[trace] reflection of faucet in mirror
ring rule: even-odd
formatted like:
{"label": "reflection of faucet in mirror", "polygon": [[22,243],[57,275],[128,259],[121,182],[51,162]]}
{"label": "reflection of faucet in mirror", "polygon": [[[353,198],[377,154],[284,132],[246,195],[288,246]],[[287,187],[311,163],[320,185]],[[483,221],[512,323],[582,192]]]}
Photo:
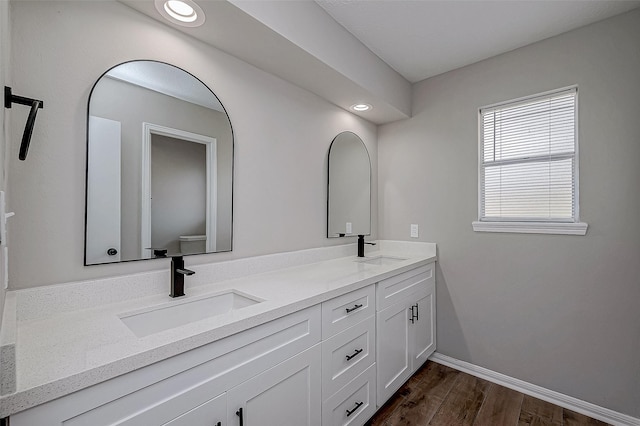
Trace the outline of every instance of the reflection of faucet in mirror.
{"label": "reflection of faucet in mirror", "polygon": [[182,255],[178,255],[176,256],[172,256],[171,269],[171,291],[170,296],[175,298],[176,297],[184,296],[184,275],[191,275],[195,274],[195,272],[184,267],[184,260]]}
{"label": "reflection of faucet in mirror", "polygon": [[153,252],[153,257],[156,258],[165,258],[167,257],[168,249],[164,248],[159,248],[147,247],[149,248],[145,248],[145,250],[152,250]]}
{"label": "reflection of faucet in mirror", "polygon": [[364,239],[364,235],[358,235],[358,252],[357,256],[360,257],[364,257],[364,246],[365,244],[372,245],[376,245],[376,243],[369,242],[365,242]]}

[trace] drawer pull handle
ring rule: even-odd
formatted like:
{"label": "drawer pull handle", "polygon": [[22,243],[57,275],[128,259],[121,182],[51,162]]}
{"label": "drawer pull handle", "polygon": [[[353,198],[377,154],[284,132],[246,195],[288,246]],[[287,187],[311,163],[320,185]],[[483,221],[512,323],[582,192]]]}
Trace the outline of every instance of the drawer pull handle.
{"label": "drawer pull handle", "polygon": [[351,355],[346,355],[347,362],[348,361],[355,357],[362,352],[363,352],[363,349],[358,349]]}
{"label": "drawer pull handle", "polygon": [[243,426],[243,408],[239,408],[236,412],[236,414],[239,418],[239,426]]}
{"label": "drawer pull handle", "polygon": [[419,321],[419,312],[418,307],[419,309],[419,305],[417,302],[415,305],[416,321]]}
{"label": "drawer pull handle", "polygon": [[357,402],[355,406],[352,410],[348,410],[347,408],[346,413],[347,417],[348,417],[358,410],[364,403],[362,402]]}
{"label": "drawer pull handle", "polygon": [[349,313],[358,309],[364,306],[362,305],[364,304],[357,304],[353,306],[355,307],[350,308],[346,308],[346,312]]}

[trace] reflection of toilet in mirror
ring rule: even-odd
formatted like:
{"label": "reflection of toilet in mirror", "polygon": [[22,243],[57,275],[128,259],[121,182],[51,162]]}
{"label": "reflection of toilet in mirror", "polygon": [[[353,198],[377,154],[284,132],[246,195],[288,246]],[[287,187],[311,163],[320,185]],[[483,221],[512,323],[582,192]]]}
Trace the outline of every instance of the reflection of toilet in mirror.
{"label": "reflection of toilet in mirror", "polygon": [[206,253],[206,235],[185,235],[183,236],[179,236],[179,240],[180,252],[183,254]]}

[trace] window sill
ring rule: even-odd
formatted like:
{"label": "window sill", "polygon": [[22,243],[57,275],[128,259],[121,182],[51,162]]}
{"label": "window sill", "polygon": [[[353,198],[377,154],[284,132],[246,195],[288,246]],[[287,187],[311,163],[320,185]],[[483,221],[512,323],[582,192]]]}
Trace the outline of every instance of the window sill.
{"label": "window sill", "polygon": [[486,222],[476,221],[472,223],[474,232],[493,232],[516,233],[551,234],[576,235],[585,235],[588,227],[587,223],[580,222],[576,223],[555,223],[533,222]]}

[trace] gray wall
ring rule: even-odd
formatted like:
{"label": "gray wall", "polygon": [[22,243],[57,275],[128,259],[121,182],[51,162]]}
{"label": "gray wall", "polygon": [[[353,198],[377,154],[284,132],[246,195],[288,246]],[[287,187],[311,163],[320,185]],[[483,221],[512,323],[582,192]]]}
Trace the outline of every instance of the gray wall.
{"label": "gray wall", "polygon": [[[17,161],[20,120],[12,118],[11,158],[8,165],[10,176],[10,208],[16,211],[16,217],[11,219],[12,244],[9,261],[10,287],[18,288],[168,268],[169,260],[152,260],[111,265],[83,266],[84,243],[86,114],[89,91],[101,74],[115,64],[134,59],[153,59],[175,64],[197,76],[217,94],[229,113],[235,136],[235,152],[233,222],[233,252],[188,257],[187,265],[256,255],[356,242],[352,239],[326,239],[326,207],[327,151],[332,140],[340,131],[349,130],[361,135],[371,155],[373,164],[377,164],[377,127],[301,89],[136,12],[118,2],[79,2],[31,1],[12,3],[12,68],[16,87],[29,88],[31,93],[44,99],[46,107],[38,117],[27,162]],[[373,190],[377,194],[377,175],[374,169]],[[373,215],[373,230],[377,227],[377,215]]]}
{"label": "gray wall", "polygon": [[232,163],[233,159],[232,130],[224,113],[210,109],[134,85],[109,78],[102,78],[93,91],[91,101],[91,114],[121,122],[122,126],[122,189],[121,256],[123,260],[140,258],[141,212],[141,204],[142,124],[146,122],[216,138],[216,157],[218,180],[218,206],[217,227],[220,231],[218,238],[220,249],[228,248],[231,243]]}
{"label": "gray wall", "polygon": [[[414,91],[413,118],[379,127],[379,231],[381,239],[409,239],[409,225],[416,222],[421,228],[420,241],[438,242],[438,352],[636,417],[640,417],[640,230],[638,219],[640,205],[640,9],[415,84]],[[590,224],[587,236],[575,236],[474,233],[470,223],[478,218],[478,107],[574,84],[579,84],[580,209],[582,220]]]}
{"label": "gray wall", "polygon": [[179,140],[154,134],[152,138],[151,155],[152,160],[151,173],[152,202],[151,217],[151,247],[166,247],[169,253],[180,253],[179,241],[178,237],[182,235],[206,235],[206,146],[202,144]]}

